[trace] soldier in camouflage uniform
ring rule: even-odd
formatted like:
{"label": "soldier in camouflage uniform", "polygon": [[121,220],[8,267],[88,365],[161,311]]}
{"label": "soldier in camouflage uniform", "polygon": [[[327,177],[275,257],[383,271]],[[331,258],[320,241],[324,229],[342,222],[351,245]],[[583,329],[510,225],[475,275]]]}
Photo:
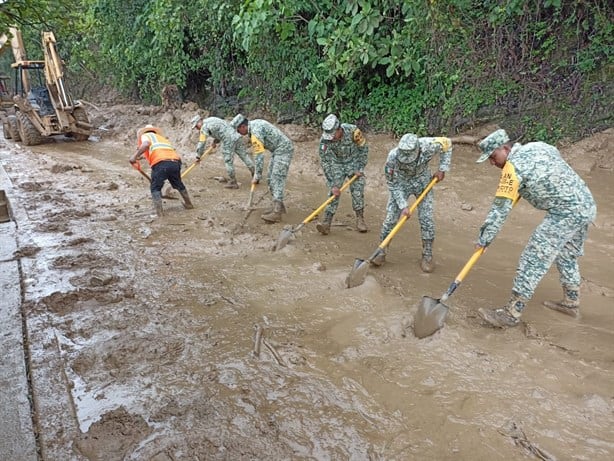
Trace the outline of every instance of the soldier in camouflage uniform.
{"label": "soldier in camouflage uniform", "polygon": [[368,231],[364,218],[364,190],[365,184],[364,171],[368,157],[368,146],[362,132],[357,126],[345,123],[341,124],[335,114],[329,114],[322,123],[323,133],[320,140],[319,149],[320,162],[330,191],[329,196],[334,194],[337,198],[326,207],[323,221],[316,225],[317,230],[325,236],[329,233],[333,217],[337,210],[339,201],[340,189],[346,179],[350,178],[355,174],[359,176],[350,186],[352,201],[352,207],[356,215],[356,226],[358,231],[363,233]]}
{"label": "soldier in camouflage uniform", "polygon": [[523,145],[517,143],[512,145],[506,132],[500,129],[492,133],[478,144],[482,153],[477,162],[483,162],[488,159],[492,165],[502,169],[500,181],[493,204],[480,230],[477,245],[486,248],[492,241],[510,212],[514,199],[519,195],[536,208],[547,212],[544,219],[534,231],[520,257],[510,299],[504,307],[495,309],[479,309],[480,316],[493,326],[502,328],[516,326],[527,302],[531,299],[538,284],[554,262],[560,274],[559,279],[563,289],[563,301],[544,301],[547,307],[575,317],[579,317],[579,292],[581,279],[577,258],[582,255],[589,225],[596,217],[596,204],[588,187],[575,171],[564,161],[556,148],[543,142],[534,142]]}
{"label": "soldier in camouflage uniform", "polygon": [[262,176],[263,164],[262,155],[267,149],[271,154],[267,176],[267,183],[273,199],[273,207],[260,216],[265,222],[270,223],[280,222],[282,213],[286,212],[284,202],[285,186],[290,164],[292,160],[294,149],[292,142],[281,130],[266,120],[256,119],[250,121],[240,113],[231,121],[231,127],[243,136],[248,135],[252,148],[252,154],[260,157],[261,161],[257,161],[256,168],[252,181],[257,183]]}
{"label": "soldier in camouflage uniform", "polygon": [[239,186],[236,180],[234,165],[234,155],[237,154],[250,171],[252,176],[254,175],[254,164],[241,137],[225,120],[215,117],[210,117],[203,119],[198,114],[191,120],[193,129],[198,129],[200,134],[196,150],[196,161],[200,162],[202,154],[204,153],[208,138],[212,138],[212,145],[222,144],[222,153],[226,169],[229,177],[229,181],[224,187],[230,189],[238,189]]}
{"label": "soldier in camouflage uniform", "polygon": [[[419,138],[414,134],[409,133],[402,136],[398,146],[389,152],[384,170],[389,192],[386,217],[382,226],[380,236],[381,242],[385,239],[396,224],[401,215],[409,216],[408,200],[411,195],[417,197],[423,192],[433,177],[437,177],[439,182],[445,178],[445,172],[450,170],[452,151],[452,143],[450,139],[445,137],[423,137]],[[435,228],[433,218],[434,193],[432,189],[418,206],[418,211],[422,242],[422,251],[421,268],[423,272],[431,273],[434,269],[432,246],[435,235]],[[438,171],[432,176],[427,163],[439,153],[439,164]],[[382,265],[385,261],[385,253],[381,252],[372,262],[376,265]]]}

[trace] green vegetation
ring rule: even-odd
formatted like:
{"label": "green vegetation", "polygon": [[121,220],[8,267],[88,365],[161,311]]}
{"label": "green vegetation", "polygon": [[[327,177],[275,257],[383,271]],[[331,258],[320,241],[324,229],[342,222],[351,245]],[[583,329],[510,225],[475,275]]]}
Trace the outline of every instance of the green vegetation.
{"label": "green vegetation", "polygon": [[367,129],[424,134],[452,133],[488,121],[496,121],[520,138],[555,142],[564,137],[574,138],[612,125],[614,23],[608,1],[558,0],[525,1],[517,0],[412,0],[401,2],[382,0],[311,1],[241,0],[186,2],[174,0],[73,0],[66,2],[7,0],[0,10],[19,4],[29,5],[28,15],[33,5],[71,4],[73,20],[64,22],[56,17],[46,21],[65,45],[62,50],[69,62],[128,95],[146,102],[158,103],[162,86],[176,83],[184,96],[227,116],[236,110],[265,111],[307,123],[318,123],[325,113],[334,111],[347,121],[356,121]]}

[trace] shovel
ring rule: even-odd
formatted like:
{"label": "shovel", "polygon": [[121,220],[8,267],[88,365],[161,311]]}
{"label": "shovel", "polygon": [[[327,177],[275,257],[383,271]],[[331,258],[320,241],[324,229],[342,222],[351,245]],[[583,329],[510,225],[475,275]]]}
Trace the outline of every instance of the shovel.
{"label": "shovel", "polygon": [[[443,327],[449,308],[448,306],[444,304],[447,300],[459,286],[469,271],[485,251],[485,247],[479,247],[473,254],[459,273],[454,281],[440,299],[435,299],[424,295],[414,319],[414,335],[420,339],[431,335]],[[513,207],[520,200],[519,194],[513,202]]]}
{"label": "shovel", "polygon": [[136,162],[138,163],[131,164],[133,167],[151,183],[151,177],[141,169],[140,163]]}
{"label": "shovel", "polygon": [[[384,250],[389,244],[392,239],[406,222],[409,216],[403,215],[385,239],[380,244],[368,260],[365,260],[357,258],[352,269],[346,278],[346,288],[352,288],[361,285],[365,281],[368,269],[371,263],[378,257],[384,254]],[[427,186],[411,206],[409,210],[409,215],[411,215],[426,195],[432,188],[438,180],[435,176]]]}
{"label": "shovel", "polygon": [[460,285],[469,271],[485,251],[485,247],[479,247],[473,254],[461,270],[446,292],[442,295],[440,299],[435,299],[424,295],[414,320],[414,335],[420,339],[431,335],[443,327],[449,308],[448,306],[444,304],[447,300]]}
{"label": "shovel", "polygon": [[251,208],[253,204],[253,200],[254,194],[256,187],[256,183],[252,183],[251,185],[250,192],[247,204],[247,209],[249,209]]}
{"label": "shovel", "polygon": [[[185,178],[187,175],[189,173],[199,164],[203,157],[205,157],[212,153],[215,147],[212,145],[204,152],[200,159],[193,162],[181,175],[181,179]],[[175,199],[172,193],[173,189],[169,184],[166,184],[162,190],[162,197],[169,199]]]}
{"label": "shovel", "polygon": [[[282,230],[278,239],[275,249],[275,251],[279,250],[285,247],[288,242],[293,235],[305,225],[310,222],[328,206],[336,197],[335,195],[331,195],[327,200],[308,216],[298,225],[296,227]],[[357,175],[353,175],[349,180],[344,183],[340,189],[340,192],[342,192],[349,187],[351,183],[355,181],[358,177]]]}

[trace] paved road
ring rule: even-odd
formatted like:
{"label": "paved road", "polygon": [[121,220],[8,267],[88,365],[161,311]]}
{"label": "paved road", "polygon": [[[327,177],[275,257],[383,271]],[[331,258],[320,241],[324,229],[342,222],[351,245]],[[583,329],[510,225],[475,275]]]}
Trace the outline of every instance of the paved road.
{"label": "paved road", "polygon": [[[24,344],[23,324],[21,310],[20,262],[13,256],[17,246],[16,238],[20,216],[25,216],[20,211],[18,203],[14,203],[11,192],[12,188],[10,181],[4,170],[0,164],[0,188],[5,194],[0,193],[0,206],[5,210],[8,204],[10,221],[0,222],[0,342],[0,459],[15,461],[38,460],[37,450],[33,427],[32,410]],[[6,213],[0,212],[0,216],[6,216]]]}

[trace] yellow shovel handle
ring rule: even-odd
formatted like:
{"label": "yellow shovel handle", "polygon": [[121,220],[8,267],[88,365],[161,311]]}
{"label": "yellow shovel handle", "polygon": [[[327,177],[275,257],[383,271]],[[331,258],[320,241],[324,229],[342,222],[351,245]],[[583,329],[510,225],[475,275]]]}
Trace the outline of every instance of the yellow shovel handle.
{"label": "yellow shovel handle", "polygon": [[[408,219],[408,216],[403,215],[399,220],[395,226],[390,232],[386,238],[380,243],[379,248],[382,249],[386,247]],[[413,213],[419,204],[428,193],[438,181],[438,177],[433,177],[431,181],[423,191],[416,199],[409,209],[409,216]]]}
{"label": "yellow shovel handle", "polygon": [[[478,247],[473,254],[458,274],[455,280],[455,283],[460,284],[463,280],[469,271],[477,261],[482,254],[486,251],[486,247]],[[518,195],[514,200],[512,206],[514,206],[519,202],[520,196]]]}
{"label": "yellow shovel handle", "polygon": [[193,168],[199,164],[202,157],[205,157],[211,154],[215,148],[214,146],[210,146],[203,154],[200,159],[196,161],[181,174],[181,178],[183,179]]}
{"label": "yellow shovel handle", "polygon": [[[313,212],[307,217],[303,220],[302,225],[306,224],[314,219],[317,215],[321,213],[323,209],[327,206],[336,198],[335,195],[331,195],[328,199]],[[354,175],[354,176],[344,183],[340,189],[340,192],[342,192],[348,188],[351,183],[355,181],[358,177],[358,175]]]}
{"label": "yellow shovel handle", "polygon": [[484,252],[486,247],[479,247],[473,254],[458,274],[455,280],[455,283],[460,284],[473,266]]}

